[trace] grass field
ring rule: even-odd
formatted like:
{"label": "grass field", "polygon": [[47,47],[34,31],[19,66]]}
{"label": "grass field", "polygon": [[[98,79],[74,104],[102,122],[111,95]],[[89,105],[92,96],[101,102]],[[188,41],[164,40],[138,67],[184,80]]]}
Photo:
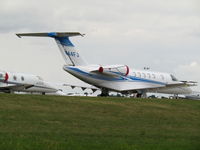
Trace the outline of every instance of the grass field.
{"label": "grass field", "polygon": [[147,99],[110,98],[72,97],[49,96],[0,94],[0,150],[87,150],[95,150],[99,149],[106,150],[188,150],[195,150],[200,149],[200,101],[182,100],[169,100]]}

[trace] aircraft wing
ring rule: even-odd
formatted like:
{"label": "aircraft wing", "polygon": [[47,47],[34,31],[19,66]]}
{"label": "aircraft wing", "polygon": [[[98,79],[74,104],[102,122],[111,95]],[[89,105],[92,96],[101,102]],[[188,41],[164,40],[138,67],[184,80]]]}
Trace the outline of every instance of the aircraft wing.
{"label": "aircraft wing", "polygon": [[166,84],[157,82],[153,83],[147,82],[140,82],[134,81],[136,82],[109,82],[105,83],[107,82],[100,84],[103,86],[116,91],[121,92],[128,91],[145,90],[149,90],[147,89],[151,90],[159,88],[170,87],[179,87],[192,86],[196,86],[196,83],[198,82],[188,81],[178,81],[174,83],[170,83]]}
{"label": "aircraft wing", "polygon": [[18,91],[19,89],[19,91],[33,87],[35,85],[25,84],[8,84],[0,87],[0,91]]}
{"label": "aircraft wing", "polygon": [[145,82],[130,82],[126,81],[128,82],[107,82],[107,83],[105,82],[100,85],[103,86],[109,89],[120,92],[129,91],[144,90],[152,89],[155,88],[159,88],[167,86],[164,84],[156,84]]}

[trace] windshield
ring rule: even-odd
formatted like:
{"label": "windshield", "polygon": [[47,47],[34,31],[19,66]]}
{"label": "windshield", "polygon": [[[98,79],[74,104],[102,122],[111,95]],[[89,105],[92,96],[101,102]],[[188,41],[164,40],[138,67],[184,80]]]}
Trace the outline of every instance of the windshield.
{"label": "windshield", "polygon": [[175,76],[171,74],[170,76],[171,76],[172,81],[178,81],[178,80]]}
{"label": "windshield", "polygon": [[43,81],[42,77],[38,76],[37,77],[38,79],[42,81]]}

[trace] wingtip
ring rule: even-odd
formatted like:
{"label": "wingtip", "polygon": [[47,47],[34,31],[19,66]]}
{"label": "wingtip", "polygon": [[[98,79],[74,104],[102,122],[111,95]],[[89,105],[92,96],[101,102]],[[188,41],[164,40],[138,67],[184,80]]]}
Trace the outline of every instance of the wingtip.
{"label": "wingtip", "polygon": [[20,38],[22,37],[18,34],[15,35],[19,38]]}

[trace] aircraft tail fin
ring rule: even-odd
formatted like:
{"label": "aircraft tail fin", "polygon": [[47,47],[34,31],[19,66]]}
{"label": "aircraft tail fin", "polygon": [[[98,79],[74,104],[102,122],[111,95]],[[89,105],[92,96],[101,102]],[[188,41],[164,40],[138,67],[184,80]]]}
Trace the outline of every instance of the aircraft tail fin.
{"label": "aircraft tail fin", "polygon": [[54,38],[57,44],[64,59],[67,65],[74,66],[83,66],[87,64],[80,55],[78,51],[77,51],[72,43],[69,38],[69,37],[76,36],[84,36],[84,34],[80,34],[79,32],[47,32],[43,33],[22,33],[16,34],[20,39],[23,36],[43,37],[49,37]]}

